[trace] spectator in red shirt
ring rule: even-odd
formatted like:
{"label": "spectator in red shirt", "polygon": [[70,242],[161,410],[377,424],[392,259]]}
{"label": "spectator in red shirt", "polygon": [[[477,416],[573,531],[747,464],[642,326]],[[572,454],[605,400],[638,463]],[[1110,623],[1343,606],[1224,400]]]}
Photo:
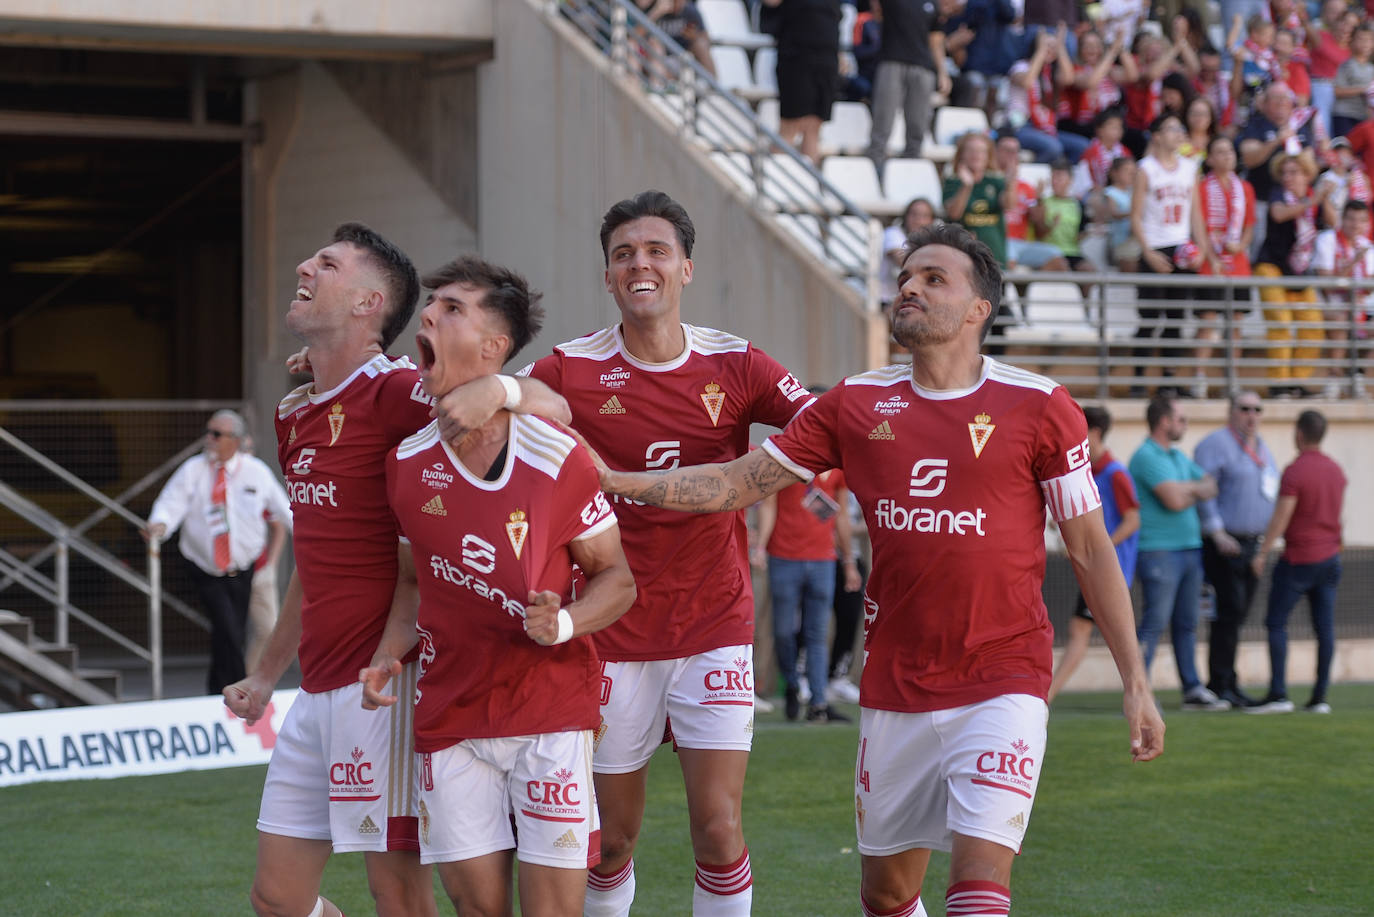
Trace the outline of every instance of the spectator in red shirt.
{"label": "spectator in red shirt", "polygon": [[1312,89],[1310,77],[1306,66],[1295,57],[1298,48],[1296,35],[1291,30],[1283,29],[1276,34],[1274,45],[1275,60],[1274,77],[1275,81],[1287,83],[1295,96],[1298,105],[1305,106],[1311,102]]}
{"label": "spectator in red shirt", "polygon": [[1252,563],[1255,573],[1261,575],[1267,554],[1281,533],[1286,546],[1273,572],[1266,620],[1271,666],[1271,687],[1264,703],[1249,710],[1258,713],[1290,712],[1295,709],[1286,692],[1287,619],[1300,598],[1307,596],[1318,644],[1316,680],[1305,712],[1330,713],[1326,697],[1334,648],[1334,605],[1341,574],[1341,509],[1347,480],[1339,465],[1319,449],[1328,425],[1322,413],[1309,409],[1298,416],[1294,437],[1299,456],[1283,471],[1275,510]]}

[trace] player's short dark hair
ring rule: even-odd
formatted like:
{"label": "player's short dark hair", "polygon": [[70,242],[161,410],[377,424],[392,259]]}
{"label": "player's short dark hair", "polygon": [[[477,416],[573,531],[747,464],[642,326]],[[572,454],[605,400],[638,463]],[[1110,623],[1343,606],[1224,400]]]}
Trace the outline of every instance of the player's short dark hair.
{"label": "player's short dark hair", "polygon": [[1176,399],[1175,395],[1168,393],[1161,393],[1154,396],[1147,405],[1146,416],[1148,429],[1153,432],[1163,420],[1171,415]]}
{"label": "player's short dark hair", "polygon": [[1354,212],[1369,212],[1370,207],[1363,201],[1351,199],[1347,201],[1342,210],[1342,216]]}
{"label": "player's short dark hair", "polygon": [[1309,409],[1302,412],[1296,420],[1296,426],[1305,443],[1313,446],[1320,444],[1325,435],[1327,428],[1327,421],[1323,414],[1318,411]]}
{"label": "player's short dark hair", "polygon": [[1101,128],[1102,125],[1111,120],[1120,120],[1124,123],[1124,113],[1121,108],[1113,106],[1104,110],[1095,115],[1091,123],[1091,129],[1094,133]]}
{"label": "player's short dark hair", "polygon": [[541,304],[542,293],[531,290],[526,278],[513,271],[470,254],[461,256],[426,275],[423,279],[424,286],[432,291],[454,283],[484,290],[481,306],[488,312],[498,316],[505,327],[511,342],[502,362],[508,361],[527,345],[542,327],[546,311]]}
{"label": "player's short dark hair", "polygon": [[419,298],[420,285],[416,269],[407,255],[391,242],[362,223],[348,222],[337,227],[331,241],[351,244],[365,251],[375,267],[382,273],[386,289],[382,291],[390,309],[385,318],[381,330],[381,345],[384,351],[393,343],[412,318]]}
{"label": "player's short dark hair", "polygon": [[1003,280],[1001,268],[988,246],[962,226],[954,223],[936,223],[908,235],[905,246],[903,260],[921,248],[932,245],[942,245],[954,248],[968,256],[974,269],[968,278],[976,294],[990,303],[991,309],[981,331],[980,341],[986,339],[999,313],[1002,292]]}
{"label": "player's short dark hair", "polygon": [[1185,125],[1181,114],[1170,110],[1166,110],[1153,119],[1149,126],[1149,131],[1151,135],[1158,133],[1166,122],[1171,119],[1179,122],[1180,126]]}
{"label": "player's short dark hair", "polygon": [[672,224],[685,258],[691,258],[695,240],[695,228],[684,207],[662,191],[646,190],[613,205],[604,215],[600,230],[600,238],[604,262],[609,265],[609,241],[616,228],[637,219],[651,217],[661,218]]}
{"label": "player's short dark hair", "polygon": [[1082,408],[1089,431],[1090,430],[1097,429],[1104,438],[1110,430],[1112,421],[1108,411],[1103,406],[1092,405]]}
{"label": "player's short dark hair", "polygon": [[1111,163],[1108,170],[1108,176],[1114,175],[1118,170],[1128,164],[1135,165],[1135,160],[1128,155],[1115,158]]}
{"label": "player's short dark hair", "polygon": [[1059,157],[1050,164],[1051,172],[1057,172],[1072,173],[1073,166],[1066,157]]}

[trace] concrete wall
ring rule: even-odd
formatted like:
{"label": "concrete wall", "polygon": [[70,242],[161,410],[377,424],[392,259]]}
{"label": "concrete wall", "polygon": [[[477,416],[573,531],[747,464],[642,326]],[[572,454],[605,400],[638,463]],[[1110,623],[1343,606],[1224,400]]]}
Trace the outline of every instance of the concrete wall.
{"label": "concrete wall", "polygon": [[619,316],[604,286],[604,264],[597,235],[602,214],[615,202],[647,188],[660,188],[684,204],[696,224],[695,276],[683,299],[685,321],[722,328],[750,339],[788,366],[804,382],[831,383],[863,368],[867,328],[853,294],[762,220],[709,171],[705,158],[650,118],[641,98],[616,84],[601,54],[589,54],[561,35],[524,0],[497,3],[495,58],[479,68],[480,237],[483,255],[521,270],[545,294],[549,313],[546,330],[515,363],[544,355],[553,344],[615,322]]}
{"label": "concrete wall", "polygon": [[[255,115],[263,123],[263,143],[252,148],[246,197],[245,395],[255,408],[254,430],[261,443],[275,443],[271,420],[278,399],[297,382],[287,376],[282,363],[300,344],[285,327],[284,318],[296,286],[295,265],[328,243],[335,226],[350,219],[366,223],[407,251],[422,273],[478,245],[474,228],[457,213],[406,154],[364,112],[322,66],[308,63],[254,83]],[[398,340],[391,352],[413,353],[414,323]]]}
{"label": "concrete wall", "polygon": [[[1343,467],[1348,481],[1343,514],[1345,543],[1354,546],[1372,546],[1374,542],[1374,477],[1368,473],[1374,451],[1374,403],[1368,401],[1313,404],[1309,402],[1265,400],[1259,434],[1273,453],[1281,470],[1297,455],[1293,440],[1294,421],[1301,412],[1310,408],[1319,409],[1328,420],[1328,430],[1322,448]],[[1113,427],[1108,437],[1108,447],[1125,463],[1148,433],[1144,420],[1145,405],[1144,401],[1116,401],[1105,403],[1113,418]],[[1185,400],[1183,404],[1189,419],[1189,432],[1178,445],[1191,456],[1202,437],[1225,425],[1229,410],[1228,402],[1217,400],[1196,402]]]}

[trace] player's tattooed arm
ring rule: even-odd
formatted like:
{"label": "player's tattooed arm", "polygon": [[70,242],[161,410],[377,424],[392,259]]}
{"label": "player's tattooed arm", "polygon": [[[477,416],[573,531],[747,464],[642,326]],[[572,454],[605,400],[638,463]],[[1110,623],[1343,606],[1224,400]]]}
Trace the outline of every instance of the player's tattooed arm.
{"label": "player's tattooed arm", "polygon": [[646,504],[687,512],[706,513],[743,509],[801,479],[762,450],[756,450],[728,463],[691,466],[660,472],[622,472],[607,470],[602,477],[603,489]]}

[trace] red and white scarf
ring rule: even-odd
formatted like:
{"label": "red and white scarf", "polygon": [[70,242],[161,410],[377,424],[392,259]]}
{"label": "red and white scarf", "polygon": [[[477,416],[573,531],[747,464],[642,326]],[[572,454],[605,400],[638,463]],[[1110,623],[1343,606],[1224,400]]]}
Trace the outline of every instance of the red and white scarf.
{"label": "red and white scarf", "polygon": [[1233,173],[1228,176],[1225,185],[1216,174],[1209,174],[1203,178],[1202,200],[1205,210],[1206,227],[1212,247],[1218,253],[1223,252],[1228,244],[1236,247],[1241,242],[1245,226],[1246,208],[1245,182]]}
{"label": "red and white scarf", "polygon": [[[1335,272],[1339,276],[1347,276],[1358,279],[1369,278],[1367,254],[1374,243],[1366,237],[1360,236],[1353,240],[1348,239],[1340,230],[1336,230]],[[1356,300],[1362,304],[1368,301],[1371,295],[1368,290],[1356,294]],[[1344,300],[1345,294],[1337,294],[1337,298]]]}
{"label": "red and white scarf", "polygon": [[1119,142],[1111,147],[1107,147],[1098,139],[1094,139],[1084,152],[1081,161],[1086,163],[1091,180],[1094,187],[1102,187],[1106,185],[1108,172],[1113,161],[1118,158],[1130,156],[1124,145]]}
{"label": "red and white scarf", "polygon": [[1252,62],[1262,71],[1267,74],[1272,73],[1277,60],[1272,48],[1265,48],[1261,46],[1252,39],[1248,38],[1241,45],[1248,54]]}
{"label": "red and white scarf", "polygon": [[1312,202],[1310,191],[1301,202],[1292,192],[1284,190],[1283,202],[1288,205],[1305,204],[1295,219],[1295,244],[1289,255],[1289,265],[1295,275],[1305,275],[1309,270],[1315,249],[1317,208]]}

